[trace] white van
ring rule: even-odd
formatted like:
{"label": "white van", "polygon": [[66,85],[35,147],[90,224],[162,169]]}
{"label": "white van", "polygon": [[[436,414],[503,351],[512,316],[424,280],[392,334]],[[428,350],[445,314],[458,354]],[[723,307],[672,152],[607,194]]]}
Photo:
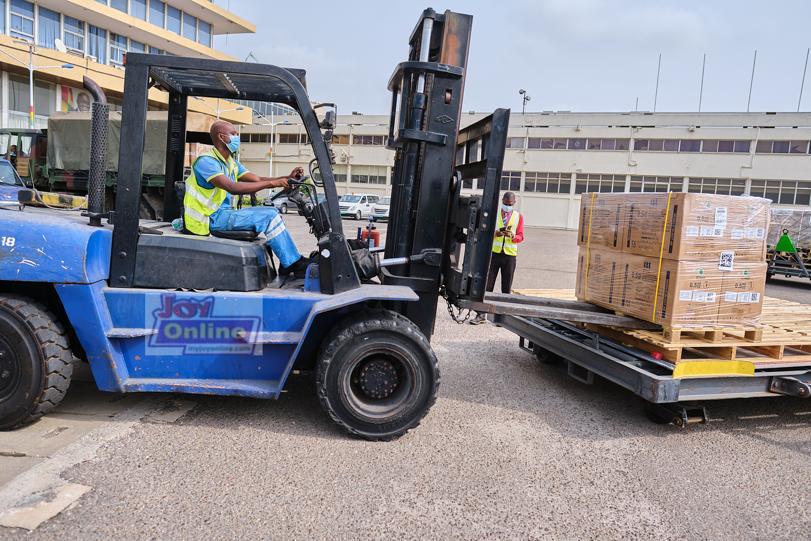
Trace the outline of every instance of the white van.
{"label": "white van", "polygon": [[359,220],[366,218],[372,215],[373,209],[373,205],[378,202],[380,196],[369,194],[348,194],[341,196],[339,202],[339,207],[341,215],[345,217],[350,217]]}

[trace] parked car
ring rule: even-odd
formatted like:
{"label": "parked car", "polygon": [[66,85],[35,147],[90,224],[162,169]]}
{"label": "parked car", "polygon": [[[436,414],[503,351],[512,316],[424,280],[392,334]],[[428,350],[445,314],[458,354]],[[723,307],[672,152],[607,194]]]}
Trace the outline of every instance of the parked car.
{"label": "parked car", "polygon": [[377,221],[387,221],[389,217],[390,203],[391,199],[388,195],[384,197],[381,197],[377,203],[373,205],[372,216]]}
{"label": "parked car", "polygon": [[379,196],[368,194],[347,194],[340,197],[339,204],[340,212],[342,216],[349,217],[359,220],[366,218],[372,215],[372,206],[379,201]]}
{"label": "parked car", "polygon": [[282,196],[278,197],[274,202],[272,199],[272,195],[267,197],[263,201],[263,206],[272,206],[276,208],[279,212],[283,214],[287,214],[291,208],[296,210],[296,206],[293,202],[289,201],[287,196]]}
{"label": "parked car", "polygon": [[25,187],[21,178],[14,167],[9,160],[4,159],[0,159],[0,201],[7,202],[18,202],[17,192]]}

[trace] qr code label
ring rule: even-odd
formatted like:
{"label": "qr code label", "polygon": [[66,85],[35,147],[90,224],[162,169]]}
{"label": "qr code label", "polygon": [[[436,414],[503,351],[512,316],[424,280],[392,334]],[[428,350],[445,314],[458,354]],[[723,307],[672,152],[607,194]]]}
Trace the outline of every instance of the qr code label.
{"label": "qr code label", "polygon": [[760,302],[760,297],[761,297],[760,293],[756,292],[752,292],[750,295],[751,301],[752,303],[756,303]]}
{"label": "qr code label", "polygon": [[734,268],[734,251],[722,251],[720,255],[719,262],[719,270],[724,271],[732,271]]}

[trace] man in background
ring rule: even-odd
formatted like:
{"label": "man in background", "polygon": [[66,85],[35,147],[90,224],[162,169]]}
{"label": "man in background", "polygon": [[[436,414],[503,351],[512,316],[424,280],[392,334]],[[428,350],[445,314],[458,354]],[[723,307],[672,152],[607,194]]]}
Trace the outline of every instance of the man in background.
{"label": "man in background", "polygon": [[[503,194],[501,210],[498,214],[487,281],[486,290],[491,293],[494,289],[497,275],[501,273],[501,292],[509,294],[512,290],[512,285],[517,262],[518,244],[524,241],[523,216],[514,208],[516,197],[513,192],[509,191]],[[476,325],[486,322],[485,315],[480,313],[469,323]]]}

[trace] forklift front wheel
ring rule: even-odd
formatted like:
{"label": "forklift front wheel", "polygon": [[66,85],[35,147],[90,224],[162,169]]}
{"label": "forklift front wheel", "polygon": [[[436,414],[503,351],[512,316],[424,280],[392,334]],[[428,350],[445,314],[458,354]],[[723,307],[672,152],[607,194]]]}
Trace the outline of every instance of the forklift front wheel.
{"label": "forklift front wheel", "polygon": [[399,437],[418,425],[435,401],[440,377],[437,360],[428,341],[416,325],[406,318],[392,311],[377,310],[364,312],[339,324],[325,340],[319,353],[317,377],[317,389],[321,405],[330,418],[350,434],[369,440],[391,440]]}
{"label": "forklift front wheel", "polygon": [[57,406],[65,396],[72,376],[72,358],[65,330],[53,315],[43,306],[25,297],[2,294],[0,298],[0,430],[12,429],[34,421]]}

